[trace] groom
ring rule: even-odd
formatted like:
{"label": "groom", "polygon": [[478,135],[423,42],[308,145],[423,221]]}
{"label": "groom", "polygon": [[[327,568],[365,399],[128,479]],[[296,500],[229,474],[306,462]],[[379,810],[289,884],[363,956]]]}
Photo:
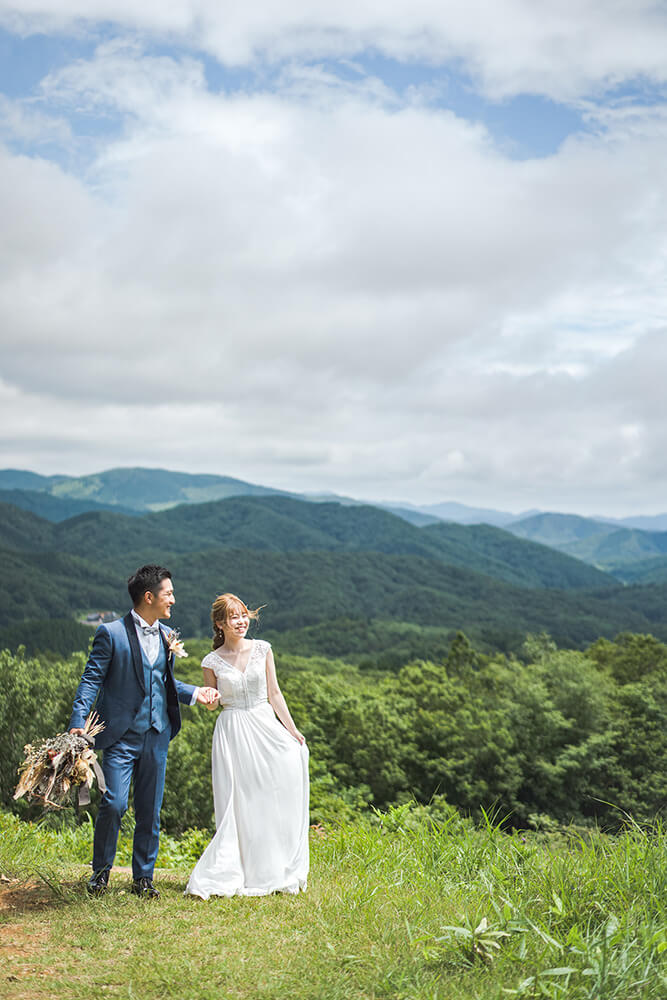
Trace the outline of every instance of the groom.
{"label": "groom", "polygon": [[86,718],[94,705],[105,727],[96,741],[96,748],[104,750],[102,766],[107,788],[102,797],[94,832],[93,874],[88,883],[88,892],[98,896],[106,890],[116,850],[121,820],[127,808],[130,781],[134,778],[134,803],[136,823],[132,856],[133,893],[144,898],[158,898],[159,894],[153,885],[153,873],[159,845],[159,817],[162,800],[169,742],[181,727],[179,702],[209,704],[217,699],[219,693],[211,687],[198,688],[175,679],[173,672],[174,653],[169,649],[169,631],[159,624],[159,619],[170,617],[175,598],[170,571],[157,565],[146,565],[138,569],[127,582],[133,608],[123,619],[100,625],[95,635],[91,652],[75,696],[69,727],[72,732],[81,732]]}

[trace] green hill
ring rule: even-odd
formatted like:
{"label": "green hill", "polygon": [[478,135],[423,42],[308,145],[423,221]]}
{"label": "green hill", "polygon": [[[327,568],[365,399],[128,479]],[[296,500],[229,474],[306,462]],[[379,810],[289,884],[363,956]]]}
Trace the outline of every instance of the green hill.
{"label": "green hill", "polygon": [[168,563],[175,575],[178,606],[175,616],[186,632],[208,635],[211,597],[228,589],[238,593],[251,603],[268,605],[262,613],[262,627],[279,633],[320,624],[319,640],[327,640],[326,650],[335,656],[363,651],[370,620],[383,619],[395,623],[415,623],[449,632],[461,629],[493,646],[515,645],[526,632],[549,631],[560,644],[579,646],[602,635],[611,636],[625,629],[667,637],[667,587],[623,588],[585,592],[526,590],[472,571],[418,556],[400,556],[368,552],[289,553],[285,554],[227,550],[177,556]]}
{"label": "green hill", "polygon": [[[27,619],[62,618],[79,609],[124,609],[128,602],[124,583],[131,568],[145,559],[160,557],[174,573],[177,602],[173,621],[186,635],[210,634],[209,609],[215,595],[227,589],[238,593],[252,604],[268,604],[262,615],[262,629],[273,634],[291,633],[294,649],[303,641],[295,632],[316,627],[303,649],[353,657],[392,649],[405,628],[414,630],[415,624],[437,630],[443,641],[460,628],[489,646],[517,649],[526,632],[548,630],[561,645],[579,646],[602,635],[611,636],[622,630],[648,631],[667,639],[667,587],[621,588],[596,592],[537,590],[516,587],[475,572],[423,557],[366,552],[277,552],[219,549],[192,553],[134,551],[96,562],[60,553],[1,553],[6,571],[0,579],[0,626]],[[437,636],[412,636],[406,646],[421,656]],[[369,648],[370,622],[378,646]],[[393,625],[386,633],[381,626],[383,619]]]}
{"label": "green hill", "polygon": [[618,529],[598,538],[594,537],[568,546],[568,553],[607,570],[614,571],[642,561],[667,554],[667,532],[649,532],[636,529]]}
{"label": "green hill", "polygon": [[0,547],[12,549],[19,551],[43,551],[58,548],[53,524],[45,519],[11,504],[0,502]]}
{"label": "green hill", "polygon": [[12,548],[51,549],[88,558],[99,552],[108,557],[131,551],[165,550],[179,553],[218,548],[253,549],[278,552],[311,551],[366,551],[419,556],[474,570],[519,586],[571,589],[611,586],[613,582],[608,576],[572,558],[485,525],[471,527],[443,523],[418,527],[389,512],[371,506],[346,506],[336,503],[312,503],[278,496],[257,498],[237,497],[206,504],[184,505],[140,518],[104,512],[90,512],[54,525],[36,525],[23,512],[7,513],[0,526],[0,543]]}
{"label": "green hill", "polygon": [[617,578],[628,584],[642,584],[667,583],[667,556],[657,556],[618,567],[614,573]]}
{"label": "green hill", "polygon": [[199,503],[236,495],[269,495],[282,492],[229,477],[206,474],[193,474],[137,467],[106,470],[97,474],[79,477],[60,477],[54,482],[47,481],[41,488],[57,497],[80,501],[93,501],[98,504],[120,506],[142,511],[157,510],[183,503]]}
{"label": "green hill", "polygon": [[64,476],[44,476],[27,470],[3,469],[0,472],[0,490],[14,490],[14,489],[25,490],[48,491],[58,482],[68,479],[70,477]]}
{"label": "green hill", "polygon": [[0,579],[0,625],[7,626],[24,619],[63,618],[79,610],[122,610],[127,604],[125,581],[133,567],[147,561],[161,561],[174,572],[178,604],[173,620],[187,635],[209,634],[209,608],[214,595],[225,590],[236,591],[252,604],[267,604],[262,626],[269,634],[284,635],[292,648],[355,657],[384,655],[386,663],[442,649],[455,630],[462,629],[486,645],[517,650],[526,632],[549,631],[560,644],[575,646],[624,630],[649,631],[667,639],[667,587],[620,587],[606,575],[567,556],[492,527],[439,524],[419,528],[386,511],[371,507],[309,502],[276,496],[259,498],[240,497],[199,505],[187,505],[137,517],[107,512],[92,512],[54,524],[10,505],[0,506],[0,538],[6,571]]}
{"label": "green hill", "polygon": [[565,554],[554,551],[545,545],[514,537],[509,531],[483,524],[471,526],[447,523],[422,528],[422,535],[430,540],[446,562],[470,568],[520,586],[572,589],[613,586],[614,581],[608,575]]}
{"label": "green hill", "polygon": [[130,508],[109,504],[103,504],[90,500],[76,500],[54,496],[47,492],[35,490],[15,489],[0,489],[0,504],[10,504],[50,521],[59,522],[89,511],[110,510],[118,511],[131,515],[138,513]]}
{"label": "green hill", "polygon": [[563,549],[567,546],[585,539],[601,537],[616,530],[619,526],[576,515],[555,513],[541,513],[507,525],[507,530],[517,536],[559,549]]}
{"label": "green hill", "polygon": [[667,532],[644,530],[572,515],[552,514],[541,514],[513,524],[506,529],[518,536],[538,541],[605,571],[626,582],[650,582],[662,580],[661,570],[663,557],[667,556]]}
{"label": "green hill", "polygon": [[109,565],[54,552],[19,553],[0,548],[3,571],[0,577],[0,627],[30,619],[52,619],[70,617],[78,610],[124,608],[128,601],[125,583],[128,573],[116,575]]}

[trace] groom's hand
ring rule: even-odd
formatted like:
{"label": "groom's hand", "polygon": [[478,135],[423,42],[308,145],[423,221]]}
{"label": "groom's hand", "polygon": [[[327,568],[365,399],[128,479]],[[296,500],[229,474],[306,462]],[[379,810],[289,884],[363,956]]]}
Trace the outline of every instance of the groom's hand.
{"label": "groom's hand", "polygon": [[213,705],[219,700],[219,694],[218,690],[212,687],[203,686],[198,689],[197,698],[196,700],[200,703],[206,705]]}

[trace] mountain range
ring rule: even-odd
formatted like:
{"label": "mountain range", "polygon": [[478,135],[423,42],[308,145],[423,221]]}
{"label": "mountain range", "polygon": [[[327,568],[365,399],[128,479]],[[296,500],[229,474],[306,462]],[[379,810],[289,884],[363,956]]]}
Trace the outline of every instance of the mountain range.
{"label": "mountain range", "polygon": [[595,566],[613,575],[624,582],[659,582],[667,580],[667,532],[644,530],[572,515],[554,514],[539,514],[507,526],[507,530],[519,537],[541,543]]}
{"label": "mountain range", "polygon": [[[121,467],[79,477],[60,475],[45,476],[26,470],[0,469],[0,492],[21,491],[23,498],[16,494],[18,507],[35,501],[29,495],[35,493],[84,505],[86,509],[113,508],[144,512],[160,510],[185,503],[198,503],[235,496],[248,495],[256,496],[283,495],[313,502],[336,502],[346,505],[365,505],[370,502],[330,493],[302,493],[254,484],[228,476],[209,474],[194,474],[161,469],[137,467]],[[370,505],[394,510],[408,519],[422,515],[424,519],[442,520],[465,524],[487,524],[503,527],[524,522],[538,516],[576,518],[576,515],[546,513],[538,510],[528,510],[519,514],[487,507],[475,507],[452,501],[421,505],[409,502],[377,501]],[[620,519],[604,516],[583,519],[597,524],[651,531],[667,531],[667,513],[655,515],[637,515]],[[63,519],[60,515],[65,508],[52,507],[57,516],[51,516],[46,502],[43,516],[53,520]],[[419,517],[417,523],[427,523]],[[4,502],[12,502],[4,495]]]}
{"label": "mountain range", "polygon": [[[0,579],[0,627],[27,620],[65,618],[94,609],[123,609],[127,602],[124,581],[135,566],[152,560],[169,565],[178,587],[175,622],[186,635],[208,634],[210,600],[223,589],[238,592],[252,604],[266,604],[262,627],[294,651],[402,660],[409,656],[439,656],[458,628],[489,647],[518,650],[527,632],[547,630],[562,644],[578,645],[625,630],[649,632],[667,638],[666,585],[624,586],[610,574],[557,547],[591,542],[596,537],[590,525],[552,521],[561,515],[533,515],[508,530],[486,524],[457,524],[417,511],[426,522],[373,506],[294,496],[254,486],[255,493],[165,507],[173,494],[194,496],[193,490],[240,489],[239,481],[213,477],[180,478],[169,494],[169,473],[161,472],[151,493],[149,469],[136,478],[127,470],[110,470],[84,498],[80,482],[45,476],[46,483],[0,473],[0,484],[25,504],[0,503],[0,544],[5,572]],[[26,494],[61,503],[91,503],[91,509],[71,517],[47,518],[26,508]],[[64,484],[77,496],[47,492]],[[551,548],[534,538],[548,535]],[[145,510],[156,503],[167,509]],[[535,537],[518,537],[520,530]]]}
{"label": "mountain range", "polygon": [[[299,494],[263,486],[226,476],[187,473],[145,468],[119,468],[81,477],[59,475],[43,476],[30,471],[6,469],[0,471],[0,503],[10,504],[54,522],[64,521],[86,512],[112,511],[130,516],[168,510],[185,504],[199,506],[207,502],[234,497],[284,497],[316,504],[336,503],[345,507],[368,506],[361,501],[331,494]],[[372,506],[386,511],[417,527],[434,526],[443,522],[470,526],[483,524],[502,528],[520,538],[542,544],[613,575],[619,580],[626,583],[667,581],[667,514],[630,517],[618,520],[607,517],[594,518],[555,512],[527,511],[519,515],[486,507],[471,507],[451,501],[421,506],[380,502]]]}

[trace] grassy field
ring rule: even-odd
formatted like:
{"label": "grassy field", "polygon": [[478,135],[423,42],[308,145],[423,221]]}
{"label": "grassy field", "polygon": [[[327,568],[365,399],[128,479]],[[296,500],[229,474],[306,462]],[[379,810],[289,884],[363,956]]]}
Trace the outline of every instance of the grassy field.
{"label": "grassy field", "polygon": [[[215,899],[205,903],[182,895],[193,857],[201,850],[201,836],[194,833],[179,843],[165,837],[157,879],[163,898],[153,904],[130,896],[128,871],[114,872],[108,895],[90,900],[85,892],[90,829],[55,832],[0,815],[0,996],[8,998],[109,998],[215,1000],[234,998],[349,1000],[392,998],[396,1000],[489,1000],[506,996],[628,1000],[667,997],[667,838],[660,828],[644,832],[633,827],[613,838],[598,833],[582,836],[573,831],[552,835],[503,833],[491,823],[477,829],[455,817],[434,825],[418,807],[400,807],[381,817],[334,829],[311,831],[311,884],[299,897]],[[127,862],[128,841],[124,839],[118,861]]]}

